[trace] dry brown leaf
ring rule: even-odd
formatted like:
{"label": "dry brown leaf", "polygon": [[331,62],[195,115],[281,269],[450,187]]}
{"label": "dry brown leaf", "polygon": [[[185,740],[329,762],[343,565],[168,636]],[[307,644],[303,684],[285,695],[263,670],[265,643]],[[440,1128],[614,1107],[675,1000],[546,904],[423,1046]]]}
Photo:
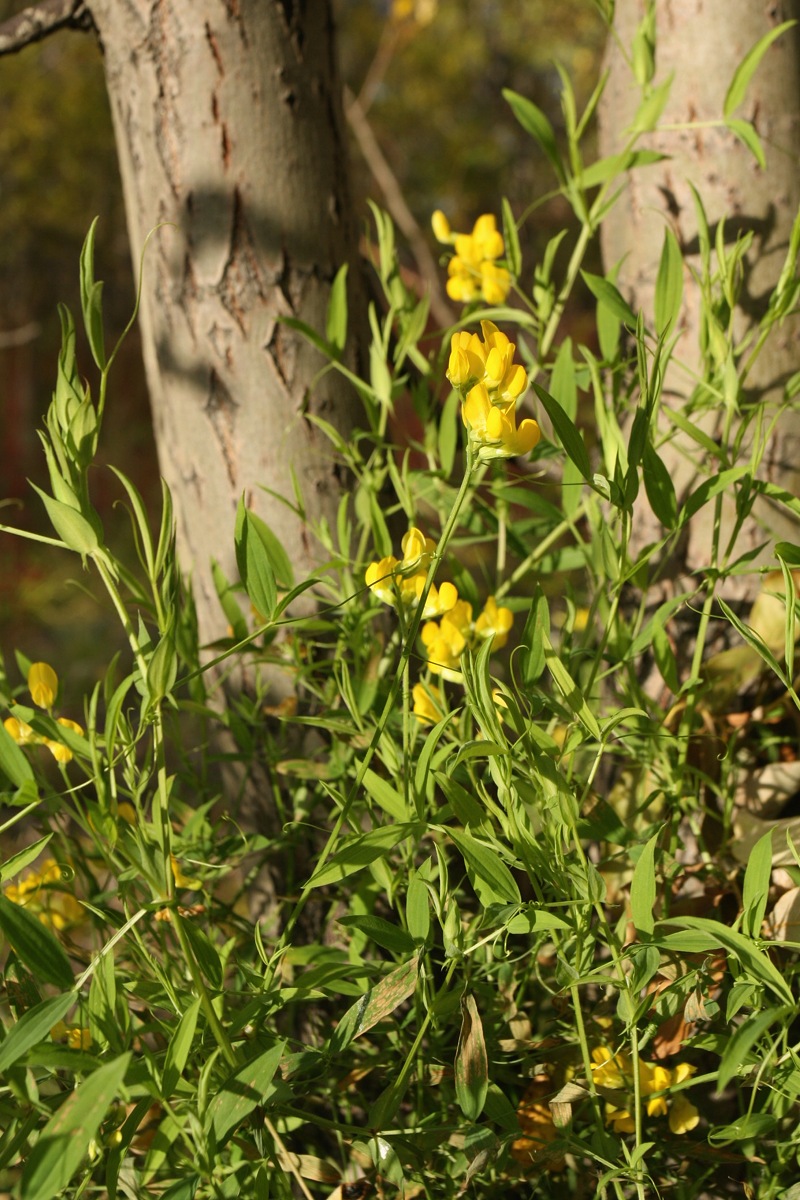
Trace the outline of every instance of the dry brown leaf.
{"label": "dry brown leaf", "polygon": [[754,815],[767,819],[776,817],[786,803],[800,788],[800,761],[770,763],[758,770],[742,772],[738,777],[734,795],[734,805],[738,808],[743,808]]}
{"label": "dry brown leaf", "polygon": [[765,936],[776,941],[789,941],[796,942],[800,941],[800,887],[795,887],[781,895],[772,910],[766,918],[764,932]]}

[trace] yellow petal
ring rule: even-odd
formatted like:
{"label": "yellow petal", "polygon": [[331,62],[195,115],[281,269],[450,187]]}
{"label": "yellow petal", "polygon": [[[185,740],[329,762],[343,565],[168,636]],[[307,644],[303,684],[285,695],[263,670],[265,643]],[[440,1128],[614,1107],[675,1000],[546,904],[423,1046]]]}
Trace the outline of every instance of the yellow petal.
{"label": "yellow petal", "polygon": [[699,1122],[699,1113],[696,1107],[683,1095],[678,1095],[672,1102],[669,1112],[669,1126],[672,1133],[679,1136],[688,1132],[695,1128]]}
{"label": "yellow petal", "polygon": [[452,236],[450,224],[444,213],[440,210],[436,210],[432,215],[431,222],[434,235],[439,242],[445,244],[450,244],[452,240]]}
{"label": "yellow petal", "polygon": [[45,709],[50,709],[54,703],[58,690],[58,679],[55,671],[47,663],[39,662],[31,665],[28,674],[28,687],[34,704]]}

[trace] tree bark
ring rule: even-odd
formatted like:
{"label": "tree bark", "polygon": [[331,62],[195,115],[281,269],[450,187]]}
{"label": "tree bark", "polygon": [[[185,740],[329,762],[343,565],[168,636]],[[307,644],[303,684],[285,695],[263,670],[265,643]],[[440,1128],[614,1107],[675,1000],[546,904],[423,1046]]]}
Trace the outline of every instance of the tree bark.
{"label": "tree bark", "polygon": [[[766,150],[767,170],[762,170],[742,143],[725,127],[702,124],[721,120],[725,95],[736,68],[754,44],[777,24],[800,13],[797,0],[662,0],[656,4],[656,85],[674,73],[670,97],[658,129],[639,143],[668,156],[663,162],[632,173],[625,192],[603,226],[603,252],[607,269],[620,262],[619,283],[623,292],[651,319],[655,285],[665,226],[673,228],[690,267],[698,265],[697,225],[690,183],[699,190],[712,231],[724,217],[728,248],[740,232],[754,230],[738,317],[740,330],[758,319],[783,265],[792,224],[800,204],[800,39],[797,27],[783,34],[769,49],[750,84],[740,115],[754,121]],[[643,0],[616,0],[614,37],[610,39],[605,63],[611,73],[599,114],[601,155],[620,151],[641,96],[620,47],[629,47],[647,6]],[[691,393],[699,364],[699,289],[690,271],[685,270],[681,336],[676,351],[676,363],[667,375],[667,403],[680,407]],[[773,338],[747,383],[768,407],[780,401],[783,382],[797,369],[800,347],[800,322],[791,316]],[[800,482],[800,428],[796,414],[783,416],[767,449],[766,472],[771,480],[797,495]],[[737,542],[737,554],[776,537],[797,538],[797,527],[766,501],[755,510]],[[674,480],[680,501],[699,480],[696,449],[678,434],[663,445],[660,452]],[[714,506],[708,506],[690,524],[687,540],[670,565],[673,577],[708,564],[711,532],[703,517]],[[633,533],[632,551],[656,541],[663,531],[653,515],[642,510]],[[710,413],[705,430],[715,437],[721,419]],[[723,517],[723,529],[732,519],[732,510]],[[753,580],[744,578],[743,596]]]}
{"label": "tree bark", "polygon": [[[332,371],[311,388],[324,359],[278,319],[297,316],[323,333],[331,280],[340,264],[350,261],[349,301],[359,311],[357,258],[329,0],[91,0],[89,5],[101,42],[120,163],[133,261],[137,270],[146,237],[158,224],[169,223],[150,240],[144,257],[141,320],[144,355],[161,470],[174,496],[181,564],[192,573],[201,639],[209,640],[224,634],[225,622],[211,580],[210,559],[215,556],[229,578],[236,578],[233,543],[235,509],[240,496],[265,519],[288,552],[301,579],[324,557],[308,526],[325,518],[333,523],[344,481],[328,440],[306,417],[323,416],[347,438],[356,420],[357,402],[351,388]],[[295,476],[309,522],[300,521],[280,499],[295,504]]]}

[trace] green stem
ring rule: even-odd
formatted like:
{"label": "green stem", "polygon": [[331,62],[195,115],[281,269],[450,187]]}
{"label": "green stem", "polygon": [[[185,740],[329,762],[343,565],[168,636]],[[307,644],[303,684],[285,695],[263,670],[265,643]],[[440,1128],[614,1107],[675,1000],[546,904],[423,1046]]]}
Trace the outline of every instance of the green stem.
{"label": "green stem", "polygon": [[[455,530],[461,509],[468,493],[475,462],[471,448],[468,443],[464,475],[448,519],[432,557],[423,589],[416,606],[401,650],[400,659],[385,703],[372,737],[362,759],[351,788],[341,808],[325,845],[317,860],[316,871],[328,860],[338,840],[341,830],[362,787],[365,776],[391,715],[396,709],[406,669],[414,650],[427,598],[439,564]],[[289,943],[294,928],[314,888],[313,882],[306,882],[283,931],[275,946],[272,969],[265,973],[265,987],[271,983],[280,957]]]}
{"label": "green stem", "polygon": [[238,1066],[238,1059],[226,1032],[215,1009],[201,972],[182,925],[183,919],[176,910],[172,910],[173,923],[183,955],[188,967],[206,1019],[216,1041],[229,1065],[233,1067]]}

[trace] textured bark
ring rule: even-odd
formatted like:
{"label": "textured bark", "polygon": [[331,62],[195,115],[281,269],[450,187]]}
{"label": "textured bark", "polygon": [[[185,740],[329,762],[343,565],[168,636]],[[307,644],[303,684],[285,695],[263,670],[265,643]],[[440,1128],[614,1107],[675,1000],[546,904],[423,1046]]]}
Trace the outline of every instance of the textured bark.
{"label": "textured bark", "polygon": [[[603,251],[607,268],[621,262],[620,287],[650,317],[665,224],[673,229],[691,265],[697,265],[697,224],[689,184],[693,182],[702,198],[712,230],[725,217],[728,246],[741,231],[754,230],[739,314],[740,328],[758,318],[782,267],[791,226],[800,205],[800,33],[795,29],[782,36],[768,51],[750,85],[743,107],[737,114],[753,120],[765,146],[768,170],[762,171],[740,141],[723,128],[702,127],[701,122],[721,119],[725,94],[737,66],[757,40],[783,20],[800,14],[797,0],[657,0],[657,84],[674,72],[674,82],[661,125],[695,124],[695,128],[657,131],[639,143],[669,156],[665,162],[632,173],[627,188],[603,229]],[[645,0],[616,0],[615,38],[610,39],[606,64],[611,74],[600,112],[600,150],[605,155],[619,151],[641,95],[619,48],[632,45],[634,32],[645,11]],[[800,323],[793,316],[774,336],[747,384],[768,406],[779,399],[782,382],[797,369],[800,347]],[[685,368],[673,367],[667,378],[668,403],[680,405],[691,392],[698,363],[698,289],[688,271],[684,272],[683,332],[675,355]],[[782,419],[768,449],[765,475],[798,495],[800,452],[800,426],[794,413]],[[797,528],[765,501],[745,527],[736,548],[739,554],[773,536],[797,537]],[[703,522],[714,506],[708,506],[690,525],[688,539],[670,566],[673,576],[708,564],[712,530]],[[699,480],[695,463],[697,449],[676,435],[660,451],[682,497]],[[633,537],[633,551],[659,538],[661,529],[654,517],[642,509]],[[719,432],[722,418],[711,414],[705,428],[713,436]]]}
{"label": "textured bark", "polygon": [[[310,521],[333,519],[344,482],[327,439],[305,418],[308,412],[324,417],[347,437],[357,414],[352,390],[331,372],[311,390],[323,359],[277,318],[295,315],[322,332],[331,281],[340,263],[356,261],[329,0],[91,0],[90,7],[102,46],[122,176],[132,254],[137,268],[145,239],[156,224],[170,222],[151,239],[144,258],[141,318],[145,362],[161,469],[174,497],[182,565],[192,573],[202,639],[220,636],[226,626],[210,578],[212,554],[234,579],[233,530],[236,504],[240,496],[266,520],[286,548],[302,579],[323,557],[308,528],[261,485],[294,503],[293,471]],[[350,300],[357,308],[357,270],[352,269]]]}

